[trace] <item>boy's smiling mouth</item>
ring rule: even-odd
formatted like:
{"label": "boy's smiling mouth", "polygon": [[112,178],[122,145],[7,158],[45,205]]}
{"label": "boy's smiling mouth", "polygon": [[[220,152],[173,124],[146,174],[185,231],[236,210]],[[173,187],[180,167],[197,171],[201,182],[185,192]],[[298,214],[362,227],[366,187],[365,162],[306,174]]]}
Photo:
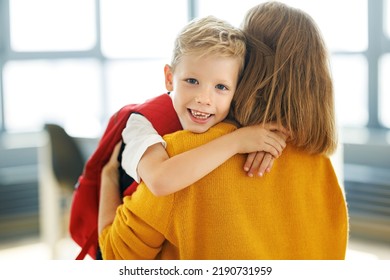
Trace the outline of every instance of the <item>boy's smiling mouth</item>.
{"label": "boy's smiling mouth", "polygon": [[208,113],[206,113],[198,111],[192,109],[188,109],[192,116],[197,119],[205,120],[209,118],[212,114]]}

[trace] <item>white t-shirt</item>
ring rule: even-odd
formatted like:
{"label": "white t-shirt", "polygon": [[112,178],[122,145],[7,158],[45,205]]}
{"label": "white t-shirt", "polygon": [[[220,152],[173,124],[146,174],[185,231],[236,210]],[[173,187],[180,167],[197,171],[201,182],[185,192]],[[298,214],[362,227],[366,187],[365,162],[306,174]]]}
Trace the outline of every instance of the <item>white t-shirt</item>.
{"label": "white t-shirt", "polygon": [[122,154],[122,166],[126,173],[131,177],[137,182],[140,183],[140,178],[137,171],[137,167],[140,160],[147,148],[157,143],[162,143],[165,149],[166,143],[153,127],[150,121],[143,116],[139,114],[134,113],[130,115],[125,128],[122,133],[123,140],[126,145],[124,150]]}

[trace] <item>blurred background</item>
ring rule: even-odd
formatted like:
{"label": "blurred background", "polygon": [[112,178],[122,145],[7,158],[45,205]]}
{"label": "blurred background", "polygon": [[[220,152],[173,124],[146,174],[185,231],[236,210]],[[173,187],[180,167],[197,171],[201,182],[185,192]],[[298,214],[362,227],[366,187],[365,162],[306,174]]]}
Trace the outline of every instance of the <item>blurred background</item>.
{"label": "blurred background", "polygon": [[[79,249],[69,238],[67,231],[68,209],[75,179],[85,161],[95,148],[109,117],[122,106],[129,103],[138,103],[164,92],[163,67],[169,61],[174,39],[178,31],[192,18],[212,14],[238,26],[249,8],[263,1],[259,0],[68,0],[0,0],[0,259],[74,259]],[[340,146],[333,160],[347,199],[350,214],[351,236],[347,258],[390,259],[390,0],[283,0],[288,4],[308,12],[319,25],[331,54],[332,71],[334,79],[337,117],[340,133]],[[74,156],[71,171],[63,167],[60,158]]]}

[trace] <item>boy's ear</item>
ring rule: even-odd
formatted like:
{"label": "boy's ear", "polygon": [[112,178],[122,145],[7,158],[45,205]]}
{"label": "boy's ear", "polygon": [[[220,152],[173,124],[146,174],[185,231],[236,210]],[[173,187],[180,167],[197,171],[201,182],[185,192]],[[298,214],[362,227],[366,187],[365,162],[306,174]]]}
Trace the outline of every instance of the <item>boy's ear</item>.
{"label": "boy's ear", "polygon": [[173,75],[171,67],[167,63],[164,68],[165,82],[165,84],[167,91],[173,91]]}

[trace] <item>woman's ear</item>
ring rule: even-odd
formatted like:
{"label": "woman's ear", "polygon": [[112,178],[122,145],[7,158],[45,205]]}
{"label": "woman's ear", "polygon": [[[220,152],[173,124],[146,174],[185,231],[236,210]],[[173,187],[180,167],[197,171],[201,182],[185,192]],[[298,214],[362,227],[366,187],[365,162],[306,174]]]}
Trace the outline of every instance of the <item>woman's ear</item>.
{"label": "woman's ear", "polygon": [[165,84],[167,91],[173,91],[173,74],[171,66],[170,67],[167,63],[164,68],[165,82]]}

